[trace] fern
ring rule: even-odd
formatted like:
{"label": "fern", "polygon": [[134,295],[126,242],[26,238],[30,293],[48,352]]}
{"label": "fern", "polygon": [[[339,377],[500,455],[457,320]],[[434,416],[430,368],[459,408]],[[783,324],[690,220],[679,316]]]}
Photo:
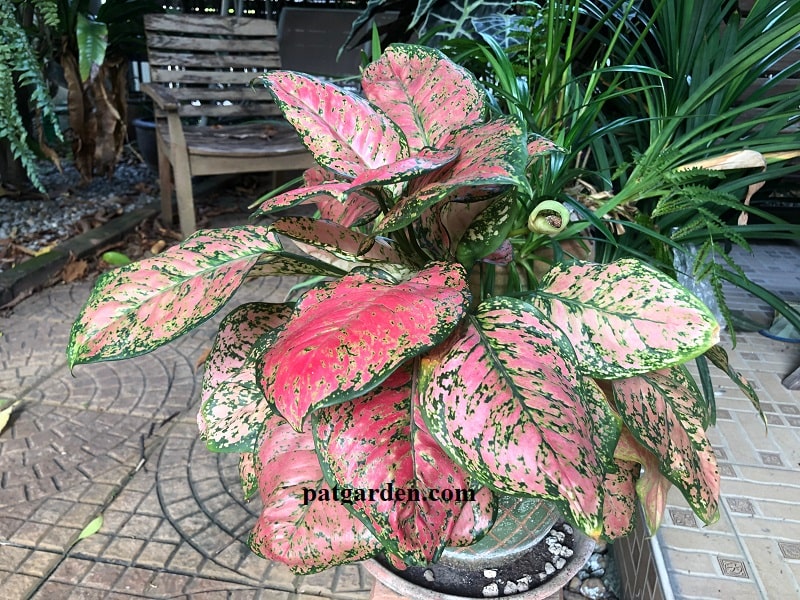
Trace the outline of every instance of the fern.
{"label": "fern", "polygon": [[[41,61],[35,52],[31,40],[19,21],[17,7],[11,0],[0,0],[0,139],[6,140],[14,157],[20,161],[32,184],[40,191],[45,192],[36,170],[36,156],[17,103],[17,89],[27,87],[32,90],[30,100],[33,108],[40,118],[39,127],[49,126],[61,140],[61,134],[55,109],[42,73]],[[30,0],[40,19],[46,26],[54,26],[58,21],[56,0]]]}

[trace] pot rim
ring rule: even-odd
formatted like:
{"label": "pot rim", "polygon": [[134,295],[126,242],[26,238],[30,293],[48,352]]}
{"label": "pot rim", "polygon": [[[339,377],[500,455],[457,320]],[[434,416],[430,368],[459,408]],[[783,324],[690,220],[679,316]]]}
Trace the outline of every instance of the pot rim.
{"label": "pot rim", "polygon": [[[513,600],[545,600],[566,586],[569,582],[585,565],[595,548],[595,544],[593,540],[575,528],[574,537],[573,556],[568,559],[566,564],[551,579],[540,585],[522,593],[497,597]],[[472,597],[454,595],[427,589],[410,582],[389,570],[374,559],[370,559],[362,563],[369,573],[389,589],[409,599],[430,600],[477,600]]]}

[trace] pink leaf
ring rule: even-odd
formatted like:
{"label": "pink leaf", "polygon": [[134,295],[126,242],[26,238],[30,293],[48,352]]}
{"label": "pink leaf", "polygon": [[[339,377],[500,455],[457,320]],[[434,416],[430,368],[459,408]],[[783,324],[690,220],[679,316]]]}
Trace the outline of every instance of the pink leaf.
{"label": "pink leaf", "polygon": [[248,542],[252,550],[263,557],[288,565],[296,574],[312,573],[337,565],[365,559],[375,554],[380,546],[361,521],[350,513],[345,505],[333,499],[333,492],[325,482],[316,454],[312,434],[295,431],[278,416],[272,416],[265,424],[265,436],[255,464],[263,510]]}
{"label": "pink leaf", "polygon": [[319,248],[339,258],[351,261],[364,263],[373,262],[385,262],[397,264],[409,263],[407,258],[394,246],[343,226],[305,217],[286,217],[275,222],[269,229],[292,240]]}
{"label": "pink leaf", "polygon": [[580,263],[555,265],[542,279],[532,302],[567,334],[578,356],[582,370],[593,376],[604,379],[616,379],[656,370],[684,362],[701,354],[719,340],[719,325],[704,303],[668,277],[636,259],[624,259],[610,264]]}
{"label": "pink leaf", "polygon": [[[320,409],[314,413],[313,422],[321,464],[340,487],[350,487],[354,490],[380,490],[384,495],[356,496],[351,507],[369,526],[384,548],[411,564],[426,564],[436,561],[449,540],[454,524],[464,509],[471,514],[476,492],[470,489],[469,476],[449,458],[428,433],[418,416],[417,409],[412,401],[412,379],[408,370],[401,368],[396,371],[380,386],[366,395],[351,401]],[[462,494],[445,501],[444,494]]]}
{"label": "pink leaf", "polygon": [[311,152],[318,163],[349,178],[355,177],[363,171],[391,163],[408,156],[408,146],[403,133],[386,115],[377,111],[364,99],[337,87],[309,76],[287,71],[274,71],[262,76],[288,121],[295,127],[305,145]]}
{"label": "pink leaf", "polygon": [[418,46],[396,44],[388,47],[380,59],[370,64],[364,71],[362,78],[362,87],[367,98],[386,113],[404,132],[413,151],[427,146],[444,147],[442,141],[452,130],[484,120],[486,95],[471,73],[451,61],[439,51]]}
{"label": "pink leaf", "polygon": [[422,176],[410,182],[408,194],[394,205],[374,233],[381,235],[404,227],[417,219],[425,209],[443,200],[459,200],[450,194],[459,190],[469,199],[473,187],[489,186],[494,194],[499,186],[510,186],[521,185],[524,179],[525,157],[524,134],[518,122],[506,116],[488,123],[465,127],[446,137],[443,143],[461,150],[458,158],[445,168]]}
{"label": "pink leaf", "polygon": [[348,183],[327,181],[311,186],[298,188],[271,198],[260,204],[253,216],[264,216],[297,205],[327,199],[334,199],[342,203],[347,201],[347,190],[352,186]]}
{"label": "pink leaf", "polygon": [[660,470],[682,493],[697,515],[706,523],[714,522],[718,517],[718,506],[720,477],[713,451],[702,426],[703,414],[701,394],[685,367],[674,367],[641,376],[612,382],[616,404],[625,424],[639,443],[658,457]]}
{"label": "pink leaf", "polygon": [[249,303],[238,307],[222,321],[217,337],[205,365],[201,394],[201,407],[197,417],[201,435],[211,451],[226,452],[253,452],[264,422],[272,412],[256,381],[255,360],[264,350],[255,343],[267,333],[284,324],[291,314],[292,304]]}
{"label": "pink leaf", "polygon": [[310,410],[354,398],[374,388],[407,359],[431,347],[446,337],[464,315],[470,300],[465,271],[458,264],[434,263],[404,281],[389,281],[384,273],[366,269],[357,269],[340,280],[309,291],[298,304],[292,319],[281,331],[259,365],[261,387],[276,409],[297,429],[301,428],[303,420]]}
{"label": "pink leaf", "polygon": [[603,537],[610,541],[626,535],[632,531],[635,517],[636,499],[636,493],[635,484],[641,467],[636,463],[615,458],[615,467],[606,474],[604,484],[603,519]]}
{"label": "pink leaf", "polygon": [[357,176],[351,183],[354,189],[372,186],[386,185],[406,181],[441,168],[455,160],[459,153],[457,149],[450,148],[439,150],[431,148],[422,148],[414,155],[380,167],[364,171]]}
{"label": "pink leaf", "polygon": [[533,308],[523,302],[509,298],[494,298],[478,306],[476,318],[427,357],[429,376],[425,379],[421,392],[421,407],[430,431],[450,455],[483,483],[503,493],[531,495],[557,501],[587,533],[598,537],[601,531],[603,482],[618,434],[618,425],[602,393],[593,381],[583,378],[575,367],[576,359],[564,335],[553,325],[537,316]]}
{"label": "pink leaf", "polygon": [[149,352],[192,329],[212,316],[223,306],[238,288],[262,254],[282,250],[276,238],[264,227],[247,226],[218,230],[198,231],[180,244],[154,257],[124,266],[104,274],[98,279],[90,297],[72,328],[68,352],[69,366],[94,361],[126,358]]}
{"label": "pink leaf", "polygon": [[258,475],[256,470],[257,452],[247,452],[240,454],[239,467],[239,471],[240,479],[243,490],[243,496],[246,501],[251,499],[258,490]]}

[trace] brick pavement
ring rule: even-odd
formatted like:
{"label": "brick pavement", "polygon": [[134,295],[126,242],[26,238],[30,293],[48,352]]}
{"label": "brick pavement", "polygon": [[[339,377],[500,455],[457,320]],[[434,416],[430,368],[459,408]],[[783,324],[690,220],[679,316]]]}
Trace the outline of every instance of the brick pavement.
{"label": "brick pavement", "polygon": [[[244,542],[257,517],[257,505],[242,502],[238,479],[236,456],[211,454],[198,439],[195,418],[200,385],[194,366],[213,340],[221,314],[191,334],[149,355],[125,361],[79,366],[70,374],[65,354],[70,325],[89,293],[91,283],[83,282],[46,289],[18,305],[10,318],[0,318],[0,400],[22,400],[0,440],[0,596],[5,600],[32,598],[43,600],[161,598],[304,600],[321,597],[345,600],[368,599],[373,579],[358,566],[344,566],[311,576],[296,577],[286,568],[254,556]],[[252,300],[283,299],[292,281],[261,280],[243,286],[231,306]],[[101,513],[104,520],[99,533],[75,543],[82,529]]]}

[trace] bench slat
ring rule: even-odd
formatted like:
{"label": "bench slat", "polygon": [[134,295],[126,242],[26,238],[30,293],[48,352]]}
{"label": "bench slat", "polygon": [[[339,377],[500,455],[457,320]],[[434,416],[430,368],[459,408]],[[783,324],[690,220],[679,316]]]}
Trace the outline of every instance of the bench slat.
{"label": "bench slat", "polygon": [[277,35],[277,27],[274,22],[266,19],[256,19],[245,17],[206,15],[201,16],[182,14],[149,14],[144,17],[146,31],[151,32],[157,31],[180,32],[191,34],[224,35],[239,37],[254,37],[259,38]]}
{"label": "bench slat", "polygon": [[151,69],[155,68],[178,65],[189,68],[196,67],[203,67],[227,69],[231,68],[240,70],[249,67],[259,67],[259,71],[266,65],[279,65],[280,59],[277,53],[269,54],[214,54],[208,55],[197,53],[187,53],[152,51],[148,55],[148,59]]}
{"label": "bench slat", "polygon": [[160,69],[151,71],[151,80],[156,83],[197,84],[209,85],[226,84],[230,84],[237,85],[249,88],[250,83],[262,71],[252,71],[244,72],[204,70],[184,71],[168,70]]}
{"label": "bench slat", "polygon": [[243,52],[259,54],[263,53],[278,54],[277,42],[274,37],[266,37],[250,39],[208,38],[200,38],[187,36],[167,35],[149,32],[148,37],[148,48],[162,50],[183,50],[197,53],[201,56],[208,52],[242,53]]}

